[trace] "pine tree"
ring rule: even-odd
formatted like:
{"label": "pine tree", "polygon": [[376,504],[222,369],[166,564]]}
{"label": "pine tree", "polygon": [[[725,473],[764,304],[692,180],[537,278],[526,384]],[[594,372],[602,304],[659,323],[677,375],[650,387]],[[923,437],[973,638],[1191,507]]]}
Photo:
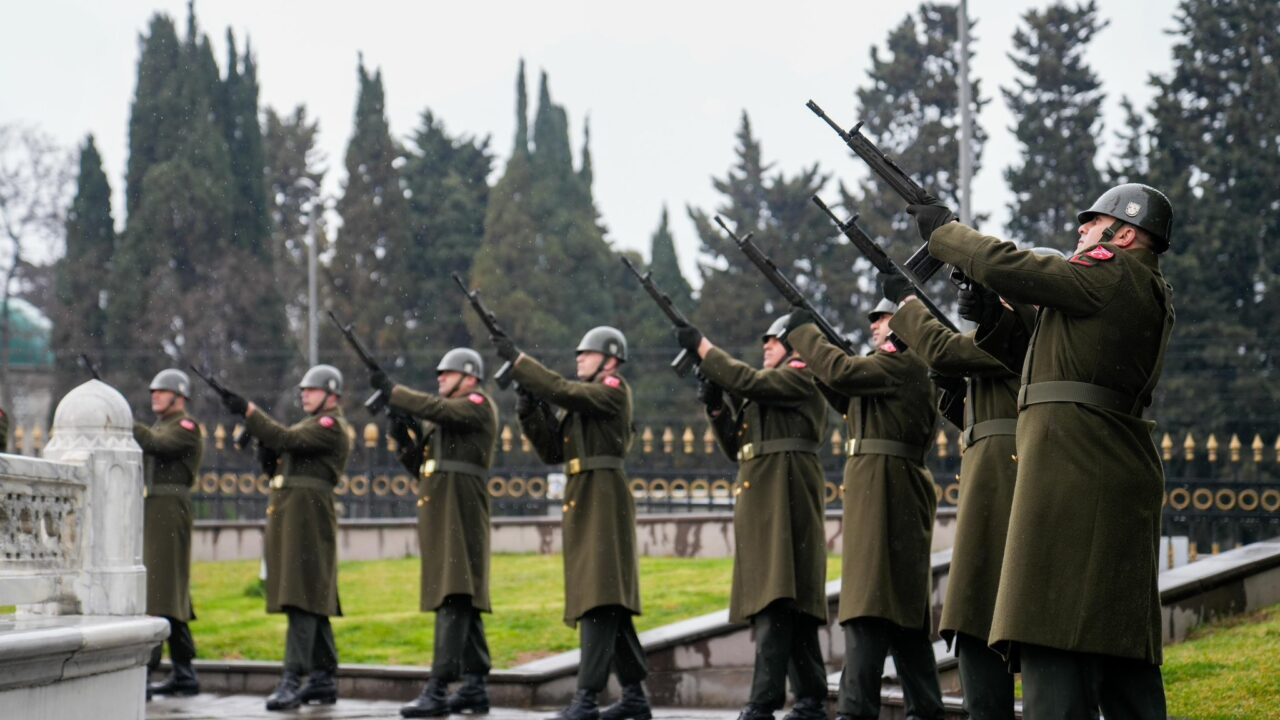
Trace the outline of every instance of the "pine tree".
{"label": "pine tree", "polygon": [[1123,129],[1118,135],[1121,150],[1108,166],[1108,186],[1130,182],[1139,182],[1148,177],[1150,170],[1148,161],[1150,129],[1147,125],[1147,119],[1143,113],[1137,109],[1128,98],[1124,97],[1120,102],[1124,113]]}
{"label": "pine tree", "polygon": [[86,353],[97,362],[103,362],[106,345],[106,316],[102,301],[101,284],[102,273],[111,261],[115,242],[115,230],[111,207],[111,192],[94,139],[90,134],[80,149],[79,172],[75,196],[67,216],[66,229],[66,255],[55,264],[55,295],[51,343],[55,358],[55,397],[60,397],[85,379],[84,372],[77,364],[79,353]]}
{"label": "pine tree", "polygon": [[1169,194],[1175,211],[1171,250],[1161,258],[1162,268],[1174,288],[1178,317],[1153,415],[1173,433],[1193,428],[1274,436],[1280,427],[1275,408],[1280,392],[1276,338],[1280,336],[1280,254],[1274,250],[1274,238],[1280,236],[1280,211],[1276,204],[1276,188],[1280,186],[1280,150],[1275,130],[1280,124],[1280,5],[1232,0],[1182,0],[1175,20],[1174,70],[1168,78],[1154,78],[1149,182]]}
{"label": "pine tree", "polygon": [[1020,73],[1012,86],[1001,89],[1006,102],[1015,118],[1014,134],[1024,151],[1019,161],[1003,173],[1013,195],[1006,229],[1012,238],[1027,244],[1068,248],[1074,245],[1070,238],[1078,225],[1075,205],[1099,194],[1105,188],[1095,160],[1101,125],[1100,106],[1104,95],[1097,77],[1088,65],[1089,42],[1108,24],[1098,18],[1096,1],[1091,0],[1075,7],[1056,3],[1042,10],[1028,10],[1013,37],[1014,51],[1009,55]]}

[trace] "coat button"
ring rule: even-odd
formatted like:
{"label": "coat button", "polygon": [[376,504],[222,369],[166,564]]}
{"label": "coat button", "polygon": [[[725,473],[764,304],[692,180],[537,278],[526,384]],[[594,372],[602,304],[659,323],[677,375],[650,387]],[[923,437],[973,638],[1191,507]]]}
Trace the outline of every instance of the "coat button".
{"label": "coat button", "polygon": [[748,489],[752,486],[751,485],[749,481],[744,481],[743,485],[743,489]]}
{"label": "coat button", "polygon": [[562,512],[566,512],[567,513],[570,509],[570,505],[567,503],[562,505]]}

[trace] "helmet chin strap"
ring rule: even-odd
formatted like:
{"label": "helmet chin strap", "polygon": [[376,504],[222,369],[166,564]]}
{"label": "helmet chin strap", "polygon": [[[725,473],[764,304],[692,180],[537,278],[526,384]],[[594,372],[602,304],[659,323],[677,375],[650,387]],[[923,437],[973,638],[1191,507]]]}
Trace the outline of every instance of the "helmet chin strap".
{"label": "helmet chin strap", "polygon": [[1108,242],[1125,226],[1125,222],[1117,219],[1102,233],[1100,242]]}
{"label": "helmet chin strap", "polygon": [[162,417],[168,414],[173,407],[176,402],[177,396],[176,394],[171,394],[170,400],[164,408],[164,409],[158,412],[157,414]]}
{"label": "helmet chin strap", "polygon": [[594,382],[597,378],[602,370],[604,365],[608,358],[602,355],[601,359],[593,373],[584,382],[590,383]]}

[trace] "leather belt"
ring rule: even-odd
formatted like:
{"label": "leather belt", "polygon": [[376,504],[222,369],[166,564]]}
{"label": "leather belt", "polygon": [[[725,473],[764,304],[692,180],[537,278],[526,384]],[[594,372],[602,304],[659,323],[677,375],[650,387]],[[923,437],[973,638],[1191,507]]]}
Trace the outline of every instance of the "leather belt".
{"label": "leather belt", "polygon": [[295,488],[307,488],[330,494],[334,489],[334,483],[319,478],[306,476],[287,476],[277,475],[272,478],[270,485],[272,489]]}
{"label": "leather belt", "polygon": [[745,444],[741,446],[737,454],[738,461],[743,462],[767,455],[785,452],[798,452],[812,454],[817,454],[821,446],[820,442],[795,438],[785,438],[783,439],[767,440]]}
{"label": "leather belt", "polygon": [[1034,404],[1051,403],[1074,403],[1091,405],[1116,412],[1140,417],[1140,411],[1135,413],[1133,408],[1142,406],[1133,397],[1105,387],[1089,383],[1070,381],[1048,381],[1023,385],[1019,391],[1018,406],[1020,410]]}
{"label": "leather belt", "polygon": [[975,423],[965,428],[961,436],[962,447],[966,448],[971,447],[979,440],[993,436],[1016,436],[1017,418],[999,418]]}
{"label": "leather belt", "polygon": [[420,469],[420,476],[425,478],[437,473],[444,473],[451,472],[483,478],[487,475],[487,469],[479,465],[461,461],[428,459],[422,465]]}
{"label": "leather belt", "polygon": [[850,439],[845,442],[845,453],[847,457],[862,455],[884,455],[897,457],[921,464],[927,449],[892,440],[871,438],[863,438],[861,439]]}
{"label": "leather belt", "polygon": [[150,497],[166,496],[190,498],[191,494],[191,488],[187,486],[168,484],[158,484],[149,486],[143,488],[143,498]]}
{"label": "leather belt", "polygon": [[585,458],[574,458],[566,461],[565,470],[567,475],[575,475],[594,470],[607,469],[620,471],[624,469],[624,459],[616,456],[594,456]]}

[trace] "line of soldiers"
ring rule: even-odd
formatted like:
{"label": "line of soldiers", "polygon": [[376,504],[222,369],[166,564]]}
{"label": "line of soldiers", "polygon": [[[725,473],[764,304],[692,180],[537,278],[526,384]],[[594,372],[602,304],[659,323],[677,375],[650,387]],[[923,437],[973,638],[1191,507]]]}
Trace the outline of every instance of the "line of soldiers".
{"label": "line of soldiers", "polygon": [[[908,207],[932,255],[960,270],[971,283],[961,294],[961,313],[979,328],[963,335],[947,329],[917,300],[913,283],[895,271],[879,275],[885,301],[869,314],[874,351],[850,356],[818,330],[812,311],[798,306],[764,332],[761,369],[733,359],[688,322],[676,326],[676,341],[700,362],[698,394],[722,451],[739,464],[730,619],[753,626],[757,650],[750,697],[738,720],[768,720],[784,703],[788,680],[796,701],[785,720],[825,719],[826,679],[818,632],[826,622],[823,478],[818,456],[831,405],[846,423],[841,586],[838,618],[846,647],[837,718],[878,718],[883,661],[891,654],[901,679],[909,718],[941,718],[943,707],[931,641],[930,552],[937,496],[924,461],[937,420],[934,373],[968,379],[964,416],[960,516],[940,631],[958,652],[966,708],[973,718],[1013,717],[1013,674],[1022,671],[1027,718],[1164,717],[1156,559],[1163,475],[1143,409],[1150,403],[1173,322],[1172,293],[1159,271],[1158,255],[1169,248],[1173,210],[1161,192],[1128,183],[1109,190],[1080,215],[1079,240],[1072,256],[1023,250],[962,225],[936,200]],[[563,509],[565,622],[580,632],[579,688],[559,720],[650,720],[646,660],[632,621],[640,612],[634,507],[623,464],[633,436],[631,391],[619,372],[628,355],[624,334],[604,325],[588,332],[577,347],[576,382],[549,370],[500,333],[490,336],[500,357],[513,365],[520,426],[544,463],[565,465],[567,481]],[[418,475],[418,530],[422,553],[421,610],[437,612],[431,677],[417,699],[400,710],[405,718],[488,711],[489,655],[481,614],[489,611],[489,505],[484,481],[495,454],[497,406],[483,388],[484,366],[478,352],[458,347],[440,360],[436,394],[411,390],[376,370],[369,384],[386,395],[401,461]],[[232,392],[222,398],[263,447],[280,455],[267,520],[267,609],[290,615],[284,676],[266,706],[273,710],[336,700],[337,655],[328,618],[339,613],[332,491],[350,453],[340,406],[342,377],[330,366],[315,366],[300,383],[305,419],[287,429]],[[188,489],[199,461],[198,429],[184,411],[185,385],[164,372],[151,385],[157,426],[135,431],[147,454],[149,612],[170,618],[174,675],[153,692],[195,692],[186,582],[189,545],[172,540],[190,529],[190,509]],[[624,692],[603,710],[596,703],[612,667]]]}

